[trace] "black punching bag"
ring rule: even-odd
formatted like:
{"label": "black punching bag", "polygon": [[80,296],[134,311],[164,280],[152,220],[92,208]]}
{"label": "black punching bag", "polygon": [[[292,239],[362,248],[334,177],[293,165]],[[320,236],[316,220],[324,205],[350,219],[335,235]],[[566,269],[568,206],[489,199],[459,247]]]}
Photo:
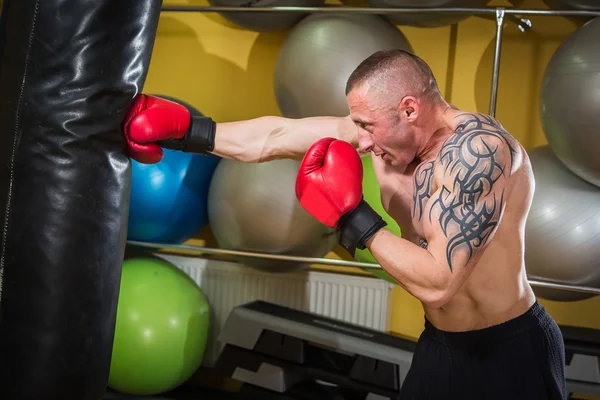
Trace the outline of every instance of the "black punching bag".
{"label": "black punching bag", "polygon": [[0,203],[1,210],[0,265],[0,399],[84,400],[101,398],[105,392],[109,372],[128,216],[130,181],[130,165],[121,126],[132,99],[142,90],[149,65],[161,7],[161,0],[11,0],[4,3],[0,68]]}

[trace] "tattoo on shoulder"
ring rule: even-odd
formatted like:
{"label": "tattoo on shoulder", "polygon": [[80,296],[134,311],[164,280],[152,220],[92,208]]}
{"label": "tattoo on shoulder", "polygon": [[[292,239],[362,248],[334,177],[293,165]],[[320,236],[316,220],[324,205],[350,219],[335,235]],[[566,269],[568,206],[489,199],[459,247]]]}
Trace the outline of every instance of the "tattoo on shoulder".
{"label": "tattoo on shoulder", "polygon": [[421,220],[425,201],[430,198],[431,194],[432,179],[434,166],[433,160],[422,164],[415,170],[414,177],[414,181],[413,206],[412,217]]}
{"label": "tattoo on shoulder", "polygon": [[[437,159],[438,167],[443,168],[447,176],[451,176],[452,187],[447,187],[449,180],[441,188],[439,197],[433,201],[429,214],[429,220],[433,223],[433,218],[440,224],[444,233],[449,239],[446,250],[447,261],[451,270],[457,252],[466,252],[466,263],[471,259],[476,249],[484,246],[498,224],[505,200],[503,188],[494,187],[498,180],[511,174],[511,169],[517,148],[515,139],[506,132],[502,126],[491,117],[477,114],[467,114],[467,118],[458,126],[454,134],[443,144]],[[465,114],[458,116],[464,118]]]}

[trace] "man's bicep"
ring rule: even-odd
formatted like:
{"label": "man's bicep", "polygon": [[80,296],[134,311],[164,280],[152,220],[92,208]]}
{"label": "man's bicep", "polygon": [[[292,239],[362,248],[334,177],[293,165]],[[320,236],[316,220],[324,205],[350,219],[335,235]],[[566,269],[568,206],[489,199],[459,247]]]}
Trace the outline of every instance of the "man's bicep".
{"label": "man's bicep", "polygon": [[425,230],[426,239],[428,244],[428,248],[437,261],[446,265],[452,273],[458,268],[463,267],[474,260],[492,238],[500,222],[505,202],[503,198],[503,194],[496,191],[473,202],[467,203],[460,199],[466,195],[450,191],[443,187],[438,196],[432,196],[432,202]]}
{"label": "man's bicep", "polygon": [[429,200],[425,226],[429,249],[439,262],[445,263],[452,272],[465,266],[476,259],[492,238],[500,222],[505,205],[508,175],[511,168],[511,159],[510,150],[498,138],[488,137],[480,137],[456,147],[451,154],[445,154],[448,158],[440,165],[444,170],[439,188]]}

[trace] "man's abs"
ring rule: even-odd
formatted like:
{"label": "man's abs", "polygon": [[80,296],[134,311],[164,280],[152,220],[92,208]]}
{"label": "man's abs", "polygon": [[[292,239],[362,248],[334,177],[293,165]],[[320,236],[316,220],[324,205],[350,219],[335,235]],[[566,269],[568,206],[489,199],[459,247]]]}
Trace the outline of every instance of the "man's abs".
{"label": "man's abs", "polygon": [[[498,324],[524,313],[535,302],[535,297],[527,281],[523,258],[523,243],[525,216],[531,200],[532,190],[528,180],[531,173],[527,160],[522,170],[513,175],[513,184],[524,189],[513,190],[500,224],[493,238],[465,283],[452,300],[439,309],[424,309],[427,319],[439,329],[451,331],[462,331],[478,329]],[[397,221],[402,231],[402,237],[422,247],[427,248],[421,220],[422,215],[427,212],[427,191],[435,191],[432,175],[434,163],[423,164],[409,167],[403,175],[378,172],[378,179],[381,184],[381,197],[383,205],[389,215]]]}
{"label": "man's abs", "polygon": [[527,281],[525,270],[516,254],[511,255],[510,240],[496,237],[490,244],[486,252],[478,262],[473,271],[463,286],[449,302],[439,309],[424,309],[427,318],[436,328],[446,331],[465,331],[481,329],[496,325],[512,319],[526,312],[535,303],[535,297]]}

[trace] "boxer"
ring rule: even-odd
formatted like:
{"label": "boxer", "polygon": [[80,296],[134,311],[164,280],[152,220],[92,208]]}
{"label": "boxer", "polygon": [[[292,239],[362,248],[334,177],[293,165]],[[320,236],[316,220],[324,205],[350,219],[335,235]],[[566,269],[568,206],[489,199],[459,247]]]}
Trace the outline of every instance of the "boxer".
{"label": "boxer", "polygon": [[[564,343],[558,326],[537,301],[527,279],[524,261],[524,228],[535,188],[533,174],[526,150],[491,116],[460,110],[444,101],[430,67],[418,57],[399,49],[377,52],[362,62],[349,77],[346,90],[350,114],[347,118],[321,117],[292,120],[273,116],[217,125],[208,118],[194,120],[178,105],[146,96],[140,98],[125,127],[126,137],[135,146],[142,146],[142,157],[153,163],[162,156],[159,145],[202,153],[211,153],[245,162],[260,162],[281,158],[302,159],[295,187],[300,204],[323,224],[339,229],[340,244],[353,256],[356,249],[368,248],[385,271],[423,304],[426,325],[418,341],[410,371],[402,385],[400,399],[566,399]],[[383,207],[401,226],[402,238],[389,232],[383,219],[362,198],[362,166],[359,153],[370,153],[380,187]]]}

